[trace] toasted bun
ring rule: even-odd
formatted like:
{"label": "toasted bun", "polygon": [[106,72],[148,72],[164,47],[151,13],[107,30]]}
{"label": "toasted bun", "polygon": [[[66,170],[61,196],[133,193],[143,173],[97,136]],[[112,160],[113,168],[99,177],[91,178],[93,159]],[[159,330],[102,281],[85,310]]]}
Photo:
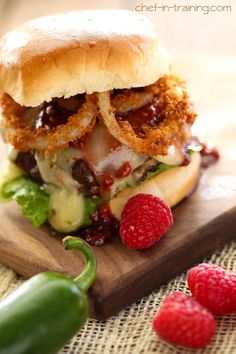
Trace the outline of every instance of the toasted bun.
{"label": "toasted bun", "polygon": [[85,93],[101,92],[117,88],[127,88],[144,86],[152,84],[161,77],[168,73],[168,66],[165,55],[159,42],[156,37],[152,24],[144,17],[134,12],[122,10],[97,10],[91,11],[87,10],[42,17],[28,22],[14,31],[8,33],[0,40],[0,91],[8,93],[17,103],[26,106],[36,106],[45,101],[49,101],[54,97],[69,97],[79,93]]}
{"label": "toasted bun", "polygon": [[151,179],[146,181],[140,185],[134,188],[129,188],[118,194],[118,196],[113,199],[109,202],[111,211],[114,216],[119,220],[121,216],[122,211],[128,199],[139,193],[144,193],[151,194],[165,200],[170,207],[175,206],[193,190],[198,180],[199,176],[201,158],[200,153],[196,152],[192,155],[192,159],[190,164],[186,166],[183,166],[170,169]]}

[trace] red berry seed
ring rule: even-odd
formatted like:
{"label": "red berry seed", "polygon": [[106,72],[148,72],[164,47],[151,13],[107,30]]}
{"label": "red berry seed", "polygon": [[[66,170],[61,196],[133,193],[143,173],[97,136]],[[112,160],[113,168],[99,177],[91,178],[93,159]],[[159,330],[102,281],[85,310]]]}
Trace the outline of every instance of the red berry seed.
{"label": "red berry seed", "polygon": [[163,303],[159,311],[156,315],[153,321],[153,328],[161,338],[170,343],[183,346],[189,348],[204,348],[211,340],[216,328],[216,324],[213,315],[190,296],[179,292],[176,292],[166,298]]}
{"label": "red berry seed", "polygon": [[120,235],[124,244],[130,248],[139,249],[145,249],[150,247],[156,243],[167,231],[173,225],[173,218],[170,207],[163,201],[159,198],[149,194],[137,194],[137,195],[129,199],[124,208],[121,216],[120,227]]}
{"label": "red berry seed", "polygon": [[236,312],[236,273],[226,271],[218,266],[210,264],[203,263],[191,269],[188,274],[188,285],[193,295],[198,302],[207,308],[213,313],[218,315],[227,314],[231,313]]}

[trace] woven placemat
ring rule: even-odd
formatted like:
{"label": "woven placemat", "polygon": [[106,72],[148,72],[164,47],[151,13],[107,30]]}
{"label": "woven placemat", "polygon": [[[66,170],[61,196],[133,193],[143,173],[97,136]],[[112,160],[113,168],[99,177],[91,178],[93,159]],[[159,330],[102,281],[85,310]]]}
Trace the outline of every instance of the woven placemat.
{"label": "woven placemat", "polygon": [[[203,350],[185,350],[168,344],[159,339],[151,329],[151,321],[163,298],[174,291],[180,291],[189,292],[186,283],[186,273],[184,273],[144,298],[122,311],[118,315],[111,317],[108,321],[88,320],[86,325],[59,354],[118,354],[147,354],[151,353],[168,354],[199,353],[216,354],[231,354],[236,353],[236,314],[217,318],[217,332],[209,346]],[[205,261],[216,264],[232,271],[236,271],[236,243],[231,243]],[[1,265],[0,266],[0,298],[4,297],[12,291],[23,282],[22,278],[18,276],[12,271]]]}

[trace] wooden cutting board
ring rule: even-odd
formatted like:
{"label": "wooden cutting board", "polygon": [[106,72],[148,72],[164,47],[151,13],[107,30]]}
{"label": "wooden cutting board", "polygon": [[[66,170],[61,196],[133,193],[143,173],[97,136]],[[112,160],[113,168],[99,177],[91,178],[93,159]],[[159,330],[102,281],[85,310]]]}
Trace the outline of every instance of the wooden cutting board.
{"label": "wooden cutting board", "polygon": [[[226,243],[236,238],[236,172],[235,155],[232,150],[236,135],[235,122],[231,122],[233,106],[225,106],[224,127],[218,122],[218,129],[214,130],[217,125],[216,120],[217,115],[215,110],[220,101],[214,102],[214,110],[212,105],[205,107],[205,93],[203,84],[202,88],[195,86],[197,101],[203,102],[203,113],[208,115],[208,121],[204,121],[201,125],[210,137],[218,137],[214,140],[220,147],[222,156],[218,163],[203,172],[197,189],[190,198],[185,200],[173,210],[174,216],[174,226],[162,240],[154,247],[146,251],[140,251],[130,250],[123,245],[117,236],[110,243],[101,247],[94,248],[97,258],[98,267],[96,281],[89,294],[91,302],[91,316],[101,319],[109,317],[157,287],[179,273],[183,271]],[[18,273],[27,278],[39,272],[48,270],[77,275],[82,268],[83,264],[78,252],[64,251],[61,238],[52,236],[46,226],[38,231],[26,220],[22,217],[14,203],[0,206],[0,260]],[[224,84],[220,91],[228,100],[229,90],[224,90]],[[205,72],[210,80],[215,77],[213,68],[210,75]],[[231,83],[224,74],[225,85]],[[215,68],[215,76],[219,72],[219,68]],[[204,64],[202,69],[198,71],[204,74]],[[213,91],[217,87],[213,80]],[[228,77],[232,79],[232,69]],[[194,67],[194,61],[191,59],[191,66]],[[202,92],[202,97],[197,95]],[[211,91],[213,98],[215,93]],[[226,125],[228,130],[223,129]],[[195,71],[199,81],[199,76]]]}
{"label": "wooden cutting board", "polygon": [[[96,281],[90,292],[91,305],[91,314],[97,318],[102,319],[109,317],[141,297],[184,270],[215,250],[236,237],[236,165],[232,170],[232,163],[223,158],[219,163],[205,171],[201,178],[198,188],[192,196],[181,203],[178,207],[174,208],[174,226],[162,240],[154,247],[146,251],[140,251],[130,250],[123,245],[117,236],[111,242],[101,247],[94,247],[98,265]],[[1,261],[20,274],[27,278],[39,272],[48,270],[77,275],[80,271],[83,265],[78,252],[64,251],[60,238],[52,236],[46,227],[38,230],[29,224],[20,214],[17,207],[12,203],[0,207],[0,257]]]}

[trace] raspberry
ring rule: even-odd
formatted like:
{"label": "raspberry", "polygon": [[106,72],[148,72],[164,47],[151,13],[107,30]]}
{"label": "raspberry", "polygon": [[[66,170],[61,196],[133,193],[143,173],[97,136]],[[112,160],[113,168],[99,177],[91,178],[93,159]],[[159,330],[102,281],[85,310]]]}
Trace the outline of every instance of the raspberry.
{"label": "raspberry", "polygon": [[197,301],[207,308],[213,313],[217,315],[227,314],[231,313],[236,312],[236,273],[228,272],[216,265],[203,263],[191,269],[188,274],[188,285],[193,295]]}
{"label": "raspberry", "polygon": [[168,342],[190,348],[203,348],[209,343],[216,329],[216,324],[213,315],[193,298],[185,294],[178,292],[176,292],[166,298],[163,303],[159,311],[156,315],[153,321],[153,327],[154,329],[160,337]]}
{"label": "raspberry", "polygon": [[171,211],[168,205],[162,200],[149,194],[137,194],[137,195],[129,199],[124,208],[121,216],[120,229],[120,235],[124,244],[130,248],[139,249],[145,249],[150,247],[156,243],[167,231],[172,226],[173,218]]}

